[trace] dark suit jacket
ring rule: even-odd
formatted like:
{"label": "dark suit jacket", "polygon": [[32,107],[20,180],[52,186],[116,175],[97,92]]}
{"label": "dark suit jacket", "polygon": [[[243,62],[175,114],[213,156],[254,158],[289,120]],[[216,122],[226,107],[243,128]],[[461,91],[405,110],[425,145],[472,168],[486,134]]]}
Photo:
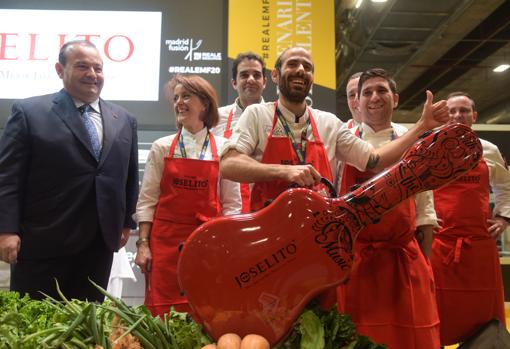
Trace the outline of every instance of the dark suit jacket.
{"label": "dark suit jacket", "polygon": [[100,107],[103,120],[103,146],[99,162],[95,160],[87,133],[72,99],[65,90],[54,94],[34,97],[15,102],[0,141],[0,232],[17,232],[21,237],[20,258],[34,259],[73,254],[83,248],[94,238],[96,231],[101,231],[107,246],[113,251],[118,249],[122,227],[136,228],[131,216],[135,210],[138,188],[137,126],[135,118],[119,106],[100,100]]}

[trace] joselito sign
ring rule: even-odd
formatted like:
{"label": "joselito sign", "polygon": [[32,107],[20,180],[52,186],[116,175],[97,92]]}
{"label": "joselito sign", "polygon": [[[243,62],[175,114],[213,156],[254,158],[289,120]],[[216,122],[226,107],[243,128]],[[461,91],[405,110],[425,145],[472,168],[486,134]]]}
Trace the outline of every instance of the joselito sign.
{"label": "joselito sign", "polygon": [[113,100],[129,100],[156,101],[159,97],[160,47],[161,33],[161,12],[113,11],[63,11],[41,10],[0,10],[0,85],[0,98],[19,98],[50,93],[61,88],[62,84],[55,71],[54,65],[57,60],[59,48],[67,41],[78,39],[88,40],[96,45],[104,61],[105,84],[102,94],[103,98]]}

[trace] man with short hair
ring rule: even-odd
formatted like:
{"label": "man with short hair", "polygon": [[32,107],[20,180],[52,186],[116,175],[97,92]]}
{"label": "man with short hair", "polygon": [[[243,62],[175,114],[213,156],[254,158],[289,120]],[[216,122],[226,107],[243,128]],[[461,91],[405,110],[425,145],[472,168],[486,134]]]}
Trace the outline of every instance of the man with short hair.
{"label": "man with short hair", "polygon": [[347,128],[357,127],[362,121],[359,109],[358,90],[358,86],[359,78],[363,72],[356,72],[349,77],[346,87],[347,103],[351,114],[351,118],[346,123]]}
{"label": "man with short hair", "polygon": [[[483,150],[483,157],[475,168],[452,182],[434,191],[435,206],[441,227],[434,235],[431,261],[436,282],[436,290],[440,321],[441,345],[445,346],[465,341],[482,326],[494,318],[499,319],[504,325],[505,319],[503,285],[496,240],[508,227],[510,220],[510,173],[497,146],[480,138]],[[447,97],[447,104],[451,121],[460,123],[470,127],[476,121],[477,113],[474,100],[465,92],[454,92]],[[491,189],[494,195],[494,208],[491,213],[489,193]]]}
{"label": "man with short hair", "polygon": [[220,165],[221,172],[224,177],[235,181],[255,183],[251,193],[251,210],[257,210],[263,207],[265,202],[275,198],[289,187],[291,183],[310,188],[318,185],[322,176],[333,182],[335,175],[330,169],[336,169],[339,160],[349,163],[361,170],[369,169],[380,170],[397,161],[407,147],[413,144],[423,132],[439,125],[447,119],[445,101],[432,104],[432,95],[429,91],[422,116],[414,128],[397,140],[375,150],[367,143],[354,136],[334,114],[307,107],[305,99],[313,84],[314,67],[311,55],[305,48],[294,47],[286,50],[278,57],[271,78],[278,86],[280,93],[278,101],[251,105],[243,112],[231,138],[224,148]]}
{"label": "man with short hair", "polygon": [[[232,132],[245,108],[252,104],[263,102],[262,93],[266,86],[265,67],[265,63],[261,56],[252,52],[239,53],[233,63],[231,84],[237,92],[238,96],[233,104],[218,108],[219,117],[220,117],[218,124],[211,131],[214,135],[223,137],[227,139],[231,137]],[[242,205],[241,213],[246,213],[250,211],[250,185],[242,182],[240,186]]]}
{"label": "man with short hair", "polygon": [[88,41],[71,41],[62,46],[55,68],[65,87],[55,94],[34,97],[15,102],[0,141],[0,253],[0,259],[11,264],[11,290],[29,294],[33,298],[39,299],[45,296],[40,292],[58,299],[55,280],[66,297],[101,302],[105,297],[90,283],[89,278],[106,289],[114,252],[126,243],[131,229],[136,227],[131,217],[135,210],[138,186],[137,122],[125,109],[99,98],[104,83],[103,62],[96,47]]}
{"label": "man with short hair", "polygon": [[[346,86],[347,101],[350,112],[351,112],[352,118],[347,121],[346,124],[347,128],[351,129],[356,128],[363,122],[363,116],[360,110],[359,105],[359,95],[358,97],[359,79],[363,72],[356,72],[350,76],[349,80]],[[337,179],[335,183],[335,187],[339,192],[341,189],[341,176],[347,163],[343,162],[339,162],[338,169],[337,171],[338,175]],[[407,132],[407,128],[398,124],[391,122],[391,126],[398,132],[403,133]],[[394,94],[396,94],[396,84],[391,77],[390,79],[391,83],[394,89]]]}
{"label": "man with short hair", "polygon": [[[386,345],[390,348],[426,349],[439,347],[439,321],[434,291],[431,287],[434,283],[427,260],[431,248],[433,228],[437,223],[431,191],[426,191],[407,199],[385,214],[377,224],[369,225],[360,231],[354,246],[354,259],[352,271],[347,283],[338,287],[338,300],[339,310],[351,316],[358,332]],[[359,78],[358,105],[363,122],[351,130],[353,134],[369,143],[377,149],[403,136],[408,131],[403,126],[397,127],[391,122],[393,111],[398,105],[399,97],[394,79],[384,69],[374,68],[363,72]],[[345,194],[351,187],[362,183],[376,175],[375,171],[361,171],[347,164],[344,169],[341,177],[342,183],[340,194]],[[419,312],[413,305],[420,304]],[[381,288],[382,281],[386,286]]]}
{"label": "man with short hair", "polygon": [[237,123],[241,114],[247,106],[255,103],[259,103],[263,102],[262,93],[266,86],[265,67],[265,63],[261,56],[252,52],[245,52],[239,54],[233,62],[231,83],[233,87],[237,92],[238,96],[233,104],[218,108],[220,119],[217,126],[212,129],[213,134],[227,138],[230,138],[232,131]]}

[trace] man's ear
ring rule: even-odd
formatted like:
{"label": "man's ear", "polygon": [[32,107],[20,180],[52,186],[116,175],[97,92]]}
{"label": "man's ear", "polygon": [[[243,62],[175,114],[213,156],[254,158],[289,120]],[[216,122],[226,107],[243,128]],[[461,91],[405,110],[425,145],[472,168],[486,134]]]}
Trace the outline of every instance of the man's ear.
{"label": "man's ear", "polygon": [[399,94],[393,94],[393,103],[394,101],[393,109],[396,109],[398,105],[399,101]]}
{"label": "man's ear", "polygon": [[59,77],[59,78],[63,79],[64,72],[64,68],[61,63],[57,62],[55,65],[55,69]]}
{"label": "man's ear", "polygon": [[475,111],[473,111],[473,116],[472,118],[474,124],[476,122],[478,113]]}
{"label": "man's ear", "polygon": [[280,72],[276,68],[272,70],[271,75],[272,80],[277,86],[278,84],[278,82],[280,78]]}
{"label": "man's ear", "polygon": [[236,79],[232,79],[231,82],[233,88],[236,89],[237,89],[237,83]]}

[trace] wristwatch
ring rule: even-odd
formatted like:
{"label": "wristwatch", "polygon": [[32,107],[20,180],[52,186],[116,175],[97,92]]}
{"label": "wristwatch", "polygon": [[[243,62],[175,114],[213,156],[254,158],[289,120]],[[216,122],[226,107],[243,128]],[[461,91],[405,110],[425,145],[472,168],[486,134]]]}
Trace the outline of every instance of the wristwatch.
{"label": "wristwatch", "polygon": [[136,244],[135,242],[137,248],[144,243],[148,243],[149,242],[149,238],[139,238],[136,242]]}

